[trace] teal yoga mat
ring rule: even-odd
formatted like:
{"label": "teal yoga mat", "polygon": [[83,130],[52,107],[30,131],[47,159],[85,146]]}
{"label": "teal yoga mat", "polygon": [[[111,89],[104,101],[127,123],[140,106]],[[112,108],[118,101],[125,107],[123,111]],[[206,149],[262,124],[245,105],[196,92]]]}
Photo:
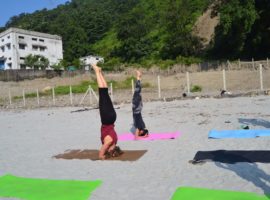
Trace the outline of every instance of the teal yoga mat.
{"label": "teal yoga mat", "polygon": [[269,196],[261,195],[253,194],[255,193],[243,192],[229,191],[219,190],[205,189],[199,188],[185,187],[181,187],[176,190],[176,191],[171,199],[172,200],[269,200],[270,198],[270,194]]}
{"label": "teal yoga mat", "polygon": [[19,177],[11,175],[7,175],[0,177],[0,197],[4,197],[17,198],[27,200],[88,200],[91,194],[101,183],[99,180],[93,181],[64,180],[53,180],[43,179],[27,178]]}
{"label": "teal yoga mat", "polygon": [[213,130],[209,131],[208,137],[211,138],[215,139],[230,138],[253,138],[265,136],[270,136],[270,129],[257,130],[253,130],[249,129],[249,130]]}

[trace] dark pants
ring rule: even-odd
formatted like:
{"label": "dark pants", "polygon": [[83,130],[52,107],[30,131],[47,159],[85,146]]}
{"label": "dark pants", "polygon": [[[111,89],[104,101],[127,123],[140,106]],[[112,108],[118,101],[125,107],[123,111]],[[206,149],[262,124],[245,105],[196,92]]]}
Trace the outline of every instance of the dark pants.
{"label": "dark pants", "polygon": [[133,116],[134,124],[135,128],[139,128],[137,129],[141,130],[145,129],[145,124],[142,118],[142,117],[141,113],[136,114],[134,113],[133,112]]}
{"label": "dark pants", "polygon": [[108,93],[108,88],[99,88],[99,107],[101,120],[102,124],[107,125],[114,124],[116,120],[116,113],[113,106],[111,99]]}

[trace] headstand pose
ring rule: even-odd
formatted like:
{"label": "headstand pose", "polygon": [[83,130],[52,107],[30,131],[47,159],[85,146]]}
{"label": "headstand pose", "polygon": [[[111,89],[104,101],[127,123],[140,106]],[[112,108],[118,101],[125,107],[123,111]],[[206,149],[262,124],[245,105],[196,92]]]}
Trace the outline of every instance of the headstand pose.
{"label": "headstand pose", "polygon": [[142,75],[140,71],[136,70],[137,78],[135,89],[133,96],[132,102],[133,120],[134,125],[135,129],[135,138],[142,137],[147,137],[148,135],[148,131],[145,126],[145,124],[142,118],[141,112],[143,107],[142,101],[141,90],[141,75]]}
{"label": "headstand pose", "polygon": [[101,124],[101,138],[102,146],[99,152],[99,158],[101,159],[105,159],[110,157],[114,157],[118,156],[123,153],[120,149],[120,148],[116,146],[118,138],[116,133],[114,129],[114,124],[116,120],[116,113],[113,106],[111,99],[108,93],[108,88],[107,83],[104,78],[100,66],[99,68],[96,64],[92,64],[92,66],[95,72],[99,89],[99,108],[102,126]]}

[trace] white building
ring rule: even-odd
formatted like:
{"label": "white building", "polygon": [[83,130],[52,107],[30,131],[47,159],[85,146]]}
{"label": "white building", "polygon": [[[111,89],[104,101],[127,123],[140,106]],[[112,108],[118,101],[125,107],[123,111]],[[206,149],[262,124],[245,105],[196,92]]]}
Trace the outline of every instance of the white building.
{"label": "white building", "polygon": [[62,39],[60,36],[37,32],[31,31],[15,28],[11,28],[1,33],[0,34],[0,70],[7,69],[23,69],[27,67],[24,63],[24,58],[30,54],[35,55],[39,55],[43,56],[49,60],[50,66],[59,62],[63,57]]}
{"label": "white building", "polygon": [[103,58],[99,56],[96,56],[90,55],[88,56],[87,56],[80,58],[80,60],[82,63],[82,64],[85,68],[85,70],[89,70],[89,68],[91,64],[95,64],[99,62],[103,63],[104,62],[104,58]]}

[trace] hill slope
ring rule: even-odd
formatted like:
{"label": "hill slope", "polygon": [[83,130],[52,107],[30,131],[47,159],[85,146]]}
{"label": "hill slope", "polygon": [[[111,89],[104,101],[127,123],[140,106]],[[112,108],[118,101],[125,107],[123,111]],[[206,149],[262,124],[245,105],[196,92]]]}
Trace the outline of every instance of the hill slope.
{"label": "hill slope", "polygon": [[[270,2],[266,0],[220,0],[212,7],[214,0],[73,0],[52,10],[43,10],[37,11],[32,14],[22,14],[11,18],[4,28],[17,27],[37,31],[61,35],[63,39],[64,49],[64,57],[66,65],[77,62],[79,57],[91,54],[97,54],[105,57],[106,63],[111,66],[121,63],[140,63],[147,65],[158,63],[193,62],[194,58],[207,59],[247,58],[251,56],[255,58],[266,57],[270,55],[270,26],[269,15]],[[211,13],[218,13],[217,17],[212,18]]]}

